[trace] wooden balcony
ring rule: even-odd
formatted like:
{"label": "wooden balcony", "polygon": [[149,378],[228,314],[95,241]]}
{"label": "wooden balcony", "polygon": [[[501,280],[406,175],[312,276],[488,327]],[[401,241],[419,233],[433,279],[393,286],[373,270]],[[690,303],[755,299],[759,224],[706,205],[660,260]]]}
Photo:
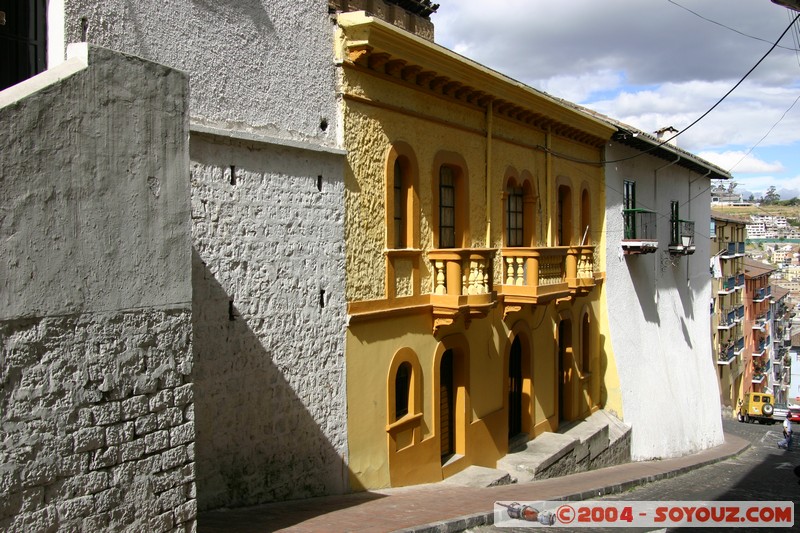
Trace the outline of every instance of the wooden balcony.
{"label": "wooden balcony", "polygon": [[434,322],[434,332],[438,331],[441,327],[452,324],[460,314],[468,325],[471,319],[485,317],[497,301],[496,294],[493,290],[492,265],[496,249],[456,249],[431,249],[427,254],[433,276],[433,292],[430,297]]}

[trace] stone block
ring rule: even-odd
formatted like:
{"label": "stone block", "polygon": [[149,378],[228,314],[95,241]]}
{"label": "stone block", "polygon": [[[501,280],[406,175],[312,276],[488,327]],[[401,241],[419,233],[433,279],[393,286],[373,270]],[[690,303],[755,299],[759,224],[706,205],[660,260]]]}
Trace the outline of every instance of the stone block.
{"label": "stone block", "polygon": [[146,452],[146,443],[144,438],[141,438],[134,441],[122,444],[119,446],[120,452],[120,462],[134,461],[140,459]]}
{"label": "stone block", "polygon": [[149,413],[149,402],[146,395],[138,395],[122,401],[122,416],[124,420],[129,420],[137,418],[148,413]]}
{"label": "stone block", "polygon": [[190,422],[175,427],[170,430],[170,445],[174,447],[175,446],[186,444],[193,441],[195,436],[194,431],[194,424]]}
{"label": "stone block", "polygon": [[102,425],[109,425],[114,424],[122,420],[122,406],[121,402],[112,402],[104,403],[93,407],[93,413],[95,424]]}
{"label": "stone block", "polygon": [[176,468],[186,463],[188,460],[185,447],[181,446],[169,449],[161,454],[162,460],[162,468],[165,470]]}
{"label": "stone block", "polygon": [[183,504],[174,509],[175,524],[181,524],[188,521],[193,520],[197,517],[197,503],[195,499],[193,499]]}
{"label": "stone block", "polygon": [[58,472],[59,476],[73,476],[84,473],[88,471],[90,457],[90,453],[82,453],[78,454],[74,454],[58,458]]}
{"label": "stone block", "polygon": [[162,411],[157,414],[158,426],[159,429],[169,429],[179,425],[183,422],[183,411],[177,407],[171,407]]}
{"label": "stone block", "polygon": [[161,411],[174,405],[173,393],[171,389],[166,389],[160,391],[150,398],[149,402],[150,412],[156,412]]}
{"label": "stone block", "polygon": [[130,441],[134,440],[135,434],[135,423],[131,421],[106,427],[106,444],[110,446],[115,446],[130,442]]}
{"label": "stone block", "polygon": [[169,431],[165,430],[161,430],[145,435],[146,453],[154,453],[165,449],[169,447]]}
{"label": "stone block", "polygon": [[165,532],[171,530],[174,525],[173,511],[170,511],[154,517],[149,522],[149,531],[153,533]]}
{"label": "stone block", "polygon": [[33,462],[26,465],[23,472],[22,487],[27,488],[44,485],[51,483],[57,478],[58,472],[58,466],[53,458],[47,458],[43,460]]}
{"label": "stone block", "polygon": [[92,455],[89,466],[90,470],[98,470],[107,468],[115,465],[119,463],[120,451],[118,446],[111,446],[106,448],[98,450],[92,453]]}
{"label": "stone block", "polygon": [[93,450],[103,447],[105,444],[105,432],[103,428],[99,427],[91,427],[78,430],[75,434],[75,449],[76,453]]}
{"label": "stone block", "polygon": [[158,429],[158,420],[156,414],[146,414],[148,415],[141,416],[135,420],[135,434],[138,436],[146,435]]}
{"label": "stone block", "polygon": [[60,520],[71,520],[77,518],[83,518],[88,516],[93,513],[94,507],[94,501],[92,496],[84,496],[57,503],[56,506]]}
{"label": "stone block", "polygon": [[95,511],[99,513],[109,511],[119,505],[123,498],[121,490],[118,488],[110,488],[110,489],[100,492],[94,495],[94,499]]}
{"label": "stone block", "polygon": [[174,405],[182,407],[188,404],[193,401],[193,387],[191,383],[174,388]]}

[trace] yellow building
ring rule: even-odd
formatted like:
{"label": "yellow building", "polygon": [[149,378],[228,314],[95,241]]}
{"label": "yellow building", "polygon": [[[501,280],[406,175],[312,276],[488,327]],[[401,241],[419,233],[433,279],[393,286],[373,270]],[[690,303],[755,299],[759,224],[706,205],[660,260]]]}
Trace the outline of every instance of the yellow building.
{"label": "yellow building", "polygon": [[510,439],[526,440],[588,415],[601,405],[601,383],[607,362],[598,324],[604,320],[604,171],[598,163],[614,129],[605,123],[441,47],[360,12],[339,14],[336,51],[339,64],[344,145],[348,152],[345,176],[346,287],[349,321],[346,344],[349,467],[354,490],[439,481],[471,465],[492,466],[508,452]]}
{"label": "yellow building", "polygon": [[745,301],[744,297],[745,279],[744,261],[745,257],[746,220],[712,213],[711,263],[713,280],[712,285],[712,315],[711,325],[712,351],[717,367],[717,374],[720,390],[720,405],[729,413],[735,413],[740,399],[750,388],[743,386],[744,372],[751,355],[750,345],[745,342]]}

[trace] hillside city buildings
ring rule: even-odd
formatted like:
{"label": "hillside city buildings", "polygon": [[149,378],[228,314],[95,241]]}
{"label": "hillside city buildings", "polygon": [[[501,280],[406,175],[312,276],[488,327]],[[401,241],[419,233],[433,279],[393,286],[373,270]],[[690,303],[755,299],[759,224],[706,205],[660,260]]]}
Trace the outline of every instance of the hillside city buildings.
{"label": "hillside city buildings", "polygon": [[121,0],[40,1],[6,19],[27,47],[9,49],[15,69],[4,66],[0,100],[4,218],[0,218],[2,364],[0,482],[7,497],[0,508],[0,527],[7,530],[80,529],[195,530],[197,511],[438,481],[475,467],[500,468],[510,452],[602,411],[630,429],[624,459],[641,460],[692,453],[722,443],[721,412],[748,390],[781,389],[774,352],[755,353],[775,340],[791,338],[789,325],[776,325],[769,268],[743,263],[744,226],[709,237],[710,179],[731,179],[727,172],[655,136],[538,91],[436,45],[428,1],[197,2],[139,2],[135,10]]}

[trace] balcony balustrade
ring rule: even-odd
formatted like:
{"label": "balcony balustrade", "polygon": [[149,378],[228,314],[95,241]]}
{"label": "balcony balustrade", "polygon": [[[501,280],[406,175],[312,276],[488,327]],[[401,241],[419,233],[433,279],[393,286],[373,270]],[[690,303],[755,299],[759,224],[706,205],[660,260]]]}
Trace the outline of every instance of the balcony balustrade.
{"label": "balcony balustrade", "polygon": [[755,291],[753,298],[753,302],[762,302],[771,296],[771,287],[767,286],[767,287],[760,288]]}
{"label": "balcony balustrade", "polygon": [[735,288],[741,290],[744,288],[745,284],[745,278],[744,274],[738,274],[735,278]]}
{"label": "balcony balustrade", "polygon": [[730,329],[736,326],[737,322],[736,313],[736,309],[726,309],[721,312],[719,316],[718,329]]}
{"label": "balcony balustrade", "polygon": [[566,297],[589,292],[596,284],[594,265],[594,246],[572,246],[568,247],[501,248],[504,279],[500,291],[503,295],[506,304],[534,304],[548,301],[554,298]]}
{"label": "balcony balustrade", "polygon": [[492,266],[495,249],[431,249],[427,255],[432,267],[433,281],[433,293],[430,298],[433,309],[434,321],[434,330],[452,323],[459,314],[463,315],[467,321],[471,319],[486,316],[491,308],[496,304],[496,295],[492,290]]}
{"label": "balcony balustrade", "polygon": [[652,253],[656,251],[658,247],[656,220],[656,213],[645,209],[623,209],[624,227],[624,237],[621,244],[625,255]]}
{"label": "balcony balustrade", "polygon": [[735,360],[736,356],[733,343],[728,343],[725,345],[720,347],[717,363],[719,365],[730,365],[733,360]]}
{"label": "balcony balustrade", "polygon": [[741,353],[743,353],[745,345],[745,340],[742,336],[734,343],[734,348],[736,355],[741,355]]}
{"label": "balcony balustrade", "polygon": [[730,276],[721,280],[721,286],[720,284],[719,294],[728,294],[733,293],[736,289],[736,279],[734,276]]}
{"label": "balcony balustrade", "polygon": [[695,232],[694,227],[695,223],[692,221],[673,219],[671,222],[671,228],[670,243],[668,249],[671,254],[690,255],[694,253],[696,248],[694,241]]}

